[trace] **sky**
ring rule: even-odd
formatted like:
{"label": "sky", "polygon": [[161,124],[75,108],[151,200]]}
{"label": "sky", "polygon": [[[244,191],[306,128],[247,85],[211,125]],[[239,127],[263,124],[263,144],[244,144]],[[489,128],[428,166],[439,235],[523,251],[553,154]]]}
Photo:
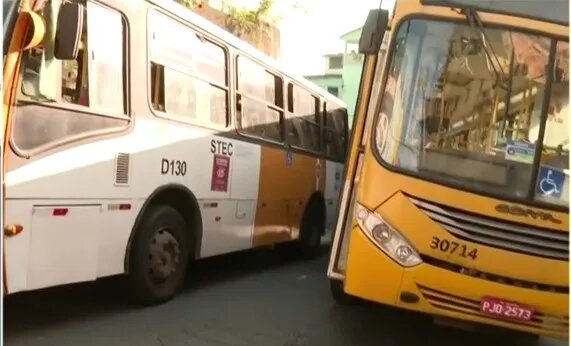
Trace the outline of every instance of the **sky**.
{"label": "sky", "polygon": [[[280,60],[282,64],[293,72],[303,75],[322,74],[325,66],[323,56],[325,54],[342,52],[344,48],[343,42],[338,37],[363,25],[370,9],[378,8],[381,4],[381,0],[276,0],[274,7],[274,13],[281,18],[276,25],[280,29],[281,37],[280,47],[281,55]],[[236,6],[255,7],[259,4],[259,0],[231,0]],[[392,10],[395,0],[382,0],[382,6],[387,9]]]}
{"label": "sky", "polygon": [[[281,61],[285,66],[302,75],[322,74],[325,68],[323,54],[343,52],[344,45],[339,37],[344,34],[362,26],[370,9],[378,8],[381,0],[304,0],[299,2],[303,8],[302,10],[284,8],[282,18],[277,25],[281,33]],[[388,6],[390,2],[394,4],[394,0],[383,0],[383,8]],[[290,0],[290,4],[294,1]]]}

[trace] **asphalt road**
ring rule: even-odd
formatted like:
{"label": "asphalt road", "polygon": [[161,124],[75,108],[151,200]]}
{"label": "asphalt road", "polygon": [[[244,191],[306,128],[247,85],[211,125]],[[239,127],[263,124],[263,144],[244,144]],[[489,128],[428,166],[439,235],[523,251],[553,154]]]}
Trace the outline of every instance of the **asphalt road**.
{"label": "asphalt road", "polygon": [[[264,250],[237,254],[203,261],[191,269],[188,280],[180,294],[173,300],[163,305],[147,308],[139,308],[126,304],[119,288],[121,281],[114,279],[15,295],[4,300],[5,345],[103,345],[107,346],[118,345],[180,345],[207,346],[246,345],[251,346],[360,345],[367,346],[466,345],[519,345],[518,341],[494,334],[486,334],[436,326],[425,316],[364,303],[348,306],[336,305],[330,297],[326,275],[327,254],[308,262],[286,260],[275,251]],[[541,339],[539,345],[566,345],[566,342]]]}

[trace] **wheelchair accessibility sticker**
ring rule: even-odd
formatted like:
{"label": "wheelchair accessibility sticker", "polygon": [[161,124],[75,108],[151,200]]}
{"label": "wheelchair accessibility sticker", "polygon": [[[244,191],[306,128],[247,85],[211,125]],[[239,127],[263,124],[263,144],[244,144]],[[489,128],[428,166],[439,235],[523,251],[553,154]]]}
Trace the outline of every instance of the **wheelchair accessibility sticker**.
{"label": "wheelchair accessibility sticker", "polygon": [[547,196],[556,198],[560,198],[562,194],[564,186],[565,180],[565,173],[563,172],[549,167],[541,166],[538,177],[538,182],[536,192],[543,196]]}

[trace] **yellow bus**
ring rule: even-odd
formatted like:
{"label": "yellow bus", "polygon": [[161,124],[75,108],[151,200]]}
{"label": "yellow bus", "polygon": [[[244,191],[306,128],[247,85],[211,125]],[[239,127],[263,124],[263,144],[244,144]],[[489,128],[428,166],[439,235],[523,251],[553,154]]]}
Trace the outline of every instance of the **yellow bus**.
{"label": "yellow bus", "polygon": [[[569,187],[569,82],[568,1],[398,0],[390,17],[387,10],[372,10],[363,29],[359,48],[365,57],[354,126],[344,176],[344,183],[328,271],[333,296],[339,300],[354,297],[429,314],[438,318],[478,326],[492,326],[529,335],[568,336],[569,274],[569,226],[568,209]],[[386,31],[389,36],[387,58],[382,63],[378,52]]]}
{"label": "yellow bus", "polygon": [[290,71],[253,47],[172,0],[4,0],[3,146],[4,294],[14,293],[126,273],[134,297],[148,303],[163,302],[175,295],[190,261],[255,247],[295,243],[301,255],[316,255],[327,226],[334,224],[348,133],[346,105],[339,99]]}

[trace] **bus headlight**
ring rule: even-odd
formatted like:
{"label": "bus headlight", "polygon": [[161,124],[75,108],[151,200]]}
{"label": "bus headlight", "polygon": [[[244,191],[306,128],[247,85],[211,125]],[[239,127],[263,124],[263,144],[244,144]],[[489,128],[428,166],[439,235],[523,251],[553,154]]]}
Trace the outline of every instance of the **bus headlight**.
{"label": "bus headlight", "polygon": [[416,250],[405,238],[402,234],[391,226],[377,214],[356,203],[356,207],[355,213],[358,224],[381,249],[384,252],[402,266],[407,267],[412,267],[420,264],[422,261]]}

